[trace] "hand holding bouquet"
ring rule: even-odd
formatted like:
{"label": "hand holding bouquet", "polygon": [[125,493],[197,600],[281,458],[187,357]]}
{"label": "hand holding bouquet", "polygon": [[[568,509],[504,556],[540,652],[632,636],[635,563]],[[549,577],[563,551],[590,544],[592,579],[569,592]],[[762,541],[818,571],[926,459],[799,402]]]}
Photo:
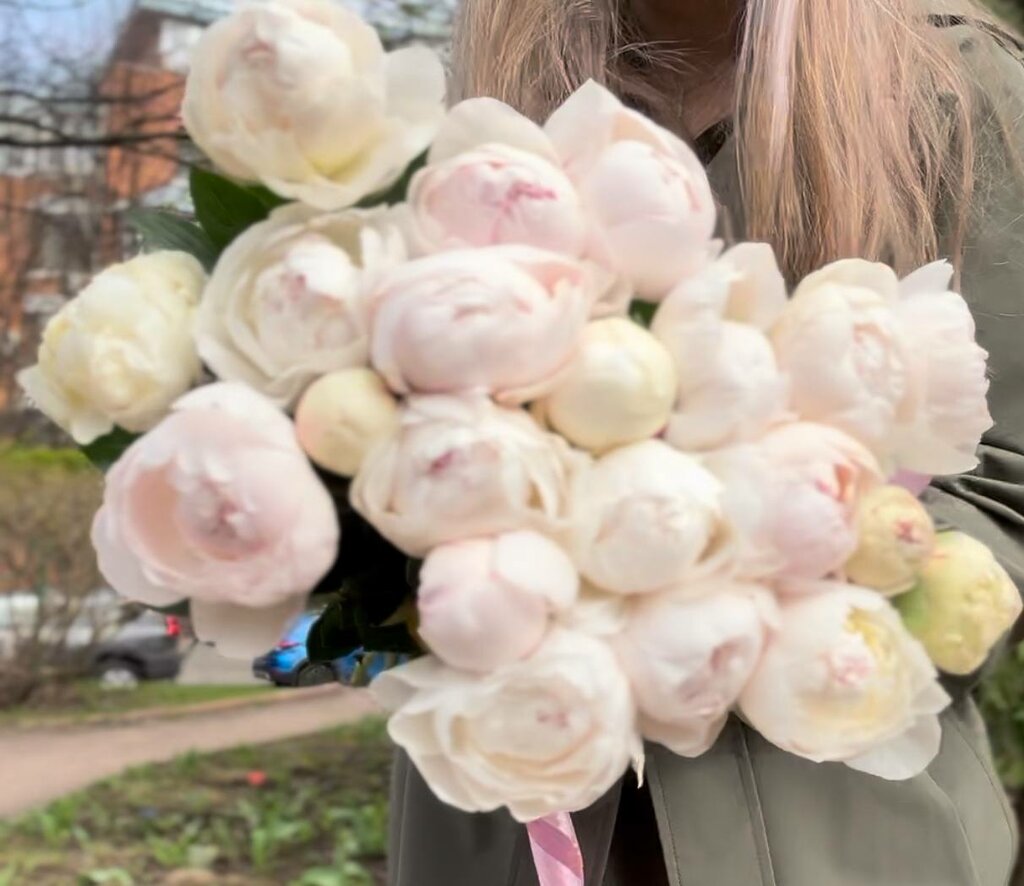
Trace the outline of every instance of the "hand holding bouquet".
{"label": "hand holding bouquet", "polygon": [[329,0],[265,0],[216,23],[199,44],[184,107],[187,128],[226,177],[198,172],[192,180],[199,223],[149,223],[150,246],[188,246],[209,268],[179,250],[153,252],[105,272],[53,320],[23,385],[40,408],[84,445],[130,443],[111,468],[93,535],[105,577],[123,595],[158,608],[188,602],[197,635],[241,656],[264,650],[314,593],[325,608],[311,639],[312,652],[329,659],[355,648],[420,655],[377,679],[376,694],[393,711],[390,729],[441,799],[470,812],[507,807],[522,821],[587,807],[642,758],[643,738],[692,757],[708,750],[734,711],[783,750],[899,780],[921,773],[938,751],[945,696],[935,667],[962,674],[978,666],[1022,608],[1006,574],[980,542],[936,530],[923,506],[895,480],[970,470],[987,426],[985,363],[965,301],[950,288],[952,269],[940,261],[902,279],[887,265],[842,260],[802,280],[790,297],[770,246],[716,242],[716,207],[705,172],[687,144],[589,82],[540,126],[493,99],[472,99],[444,112],[441,64],[425,50],[385,53],[372,29]]}

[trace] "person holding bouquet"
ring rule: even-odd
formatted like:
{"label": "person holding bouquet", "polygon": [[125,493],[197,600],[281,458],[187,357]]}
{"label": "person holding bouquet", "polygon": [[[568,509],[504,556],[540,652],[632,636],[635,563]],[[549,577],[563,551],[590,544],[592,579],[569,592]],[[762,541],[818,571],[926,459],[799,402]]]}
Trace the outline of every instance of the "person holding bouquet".
{"label": "person holding bouquet", "polygon": [[46,323],[36,363],[17,374],[26,396],[107,472],[92,537],[102,575],[122,597],[188,618],[197,638],[236,658],[260,654],[308,606],[319,612],[306,645],[312,662],[330,662],[359,649],[385,666],[371,684],[398,749],[391,809],[390,881],[396,886],[875,886],[1006,886],[1019,838],[969,690],[1023,612],[1024,432],[1020,238],[1024,235],[1024,44],[961,0],[485,0],[463,0],[449,104],[442,60],[426,47],[388,48],[370,24],[337,0],[253,0],[213,23],[196,44],[181,119],[205,159],[189,175],[194,217],[160,209],[133,215],[144,253],[103,270]]}
{"label": "person holding bouquet", "polygon": [[[455,50],[456,98],[493,95],[539,121],[590,77],[608,86],[626,102],[690,141],[706,164],[721,211],[720,235],[727,240],[764,240],[774,246],[790,283],[838,258],[858,257],[891,263],[901,275],[943,256],[952,260],[990,360],[992,429],[984,438],[976,471],[934,482],[923,498],[940,528],[960,529],[990,546],[1019,587],[1024,580],[1024,396],[1024,47],[1017,38],[965,0],[463,0]],[[779,750],[734,716],[710,752],[691,760],[648,743],[644,788],[630,775],[595,805],[572,816],[582,849],[587,886],[1006,886],[1017,851],[1016,824],[994,771],[982,723],[969,694],[974,678],[944,680],[954,704],[942,715],[942,750],[926,772],[910,780],[889,782],[834,764],[815,764]],[[393,790],[391,864],[392,886],[530,886],[536,882],[526,830],[505,812],[468,815],[438,801],[406,756],[399,754]]]}

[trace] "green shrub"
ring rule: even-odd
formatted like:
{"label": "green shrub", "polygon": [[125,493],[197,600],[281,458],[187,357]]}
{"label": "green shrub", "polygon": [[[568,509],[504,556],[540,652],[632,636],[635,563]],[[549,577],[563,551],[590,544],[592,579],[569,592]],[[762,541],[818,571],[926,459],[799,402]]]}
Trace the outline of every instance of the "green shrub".
{"label": "green shrub", "polygon": [[1024,791],[1024,644],[1010,652],[981,685],[978,692],[978,700],[990,733],[996,764],[1004,784],[1008,790],[1015,793]]}
{"label": "green shrub", "polygon": [[0,448],[0,471],[7,470],[42,472],[51,471],[75,471],[92,470],[91,464],[81,452],[75,449],[54,449],[42,447],[30,447],[12,445]]}

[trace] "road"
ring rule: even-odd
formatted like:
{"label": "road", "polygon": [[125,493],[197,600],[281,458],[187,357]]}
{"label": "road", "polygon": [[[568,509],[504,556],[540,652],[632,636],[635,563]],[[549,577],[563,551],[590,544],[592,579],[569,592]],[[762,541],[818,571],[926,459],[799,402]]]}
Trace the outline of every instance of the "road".
{"label": "road", "polygon": [[0,731],[0,817],[13,816],[136,765],[165,761],[189,751],[209,752],[246,744],[259,744],[301,735],[358,720],[377,709],[366,692],[338,687],[330,687],[307,690],[282,690],[290,695],[270,703],[171,718],[102,726]]}

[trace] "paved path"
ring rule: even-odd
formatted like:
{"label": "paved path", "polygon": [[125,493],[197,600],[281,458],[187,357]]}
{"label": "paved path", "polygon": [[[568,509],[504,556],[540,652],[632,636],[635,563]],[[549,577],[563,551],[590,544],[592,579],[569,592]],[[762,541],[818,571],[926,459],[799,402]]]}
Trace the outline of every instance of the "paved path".
{"label": "paved path", "polygon": [[335,687],[306,690],[281,690],[290,696],[274,703],[167,719],[90,727],[64,727],[57,729],[0,731],[0,817],[14,815],[137,765],[167,760],[189,751],[211,752],[244,744],[259,744],[314,732],[360,719],[376,709],[366,692]]}

